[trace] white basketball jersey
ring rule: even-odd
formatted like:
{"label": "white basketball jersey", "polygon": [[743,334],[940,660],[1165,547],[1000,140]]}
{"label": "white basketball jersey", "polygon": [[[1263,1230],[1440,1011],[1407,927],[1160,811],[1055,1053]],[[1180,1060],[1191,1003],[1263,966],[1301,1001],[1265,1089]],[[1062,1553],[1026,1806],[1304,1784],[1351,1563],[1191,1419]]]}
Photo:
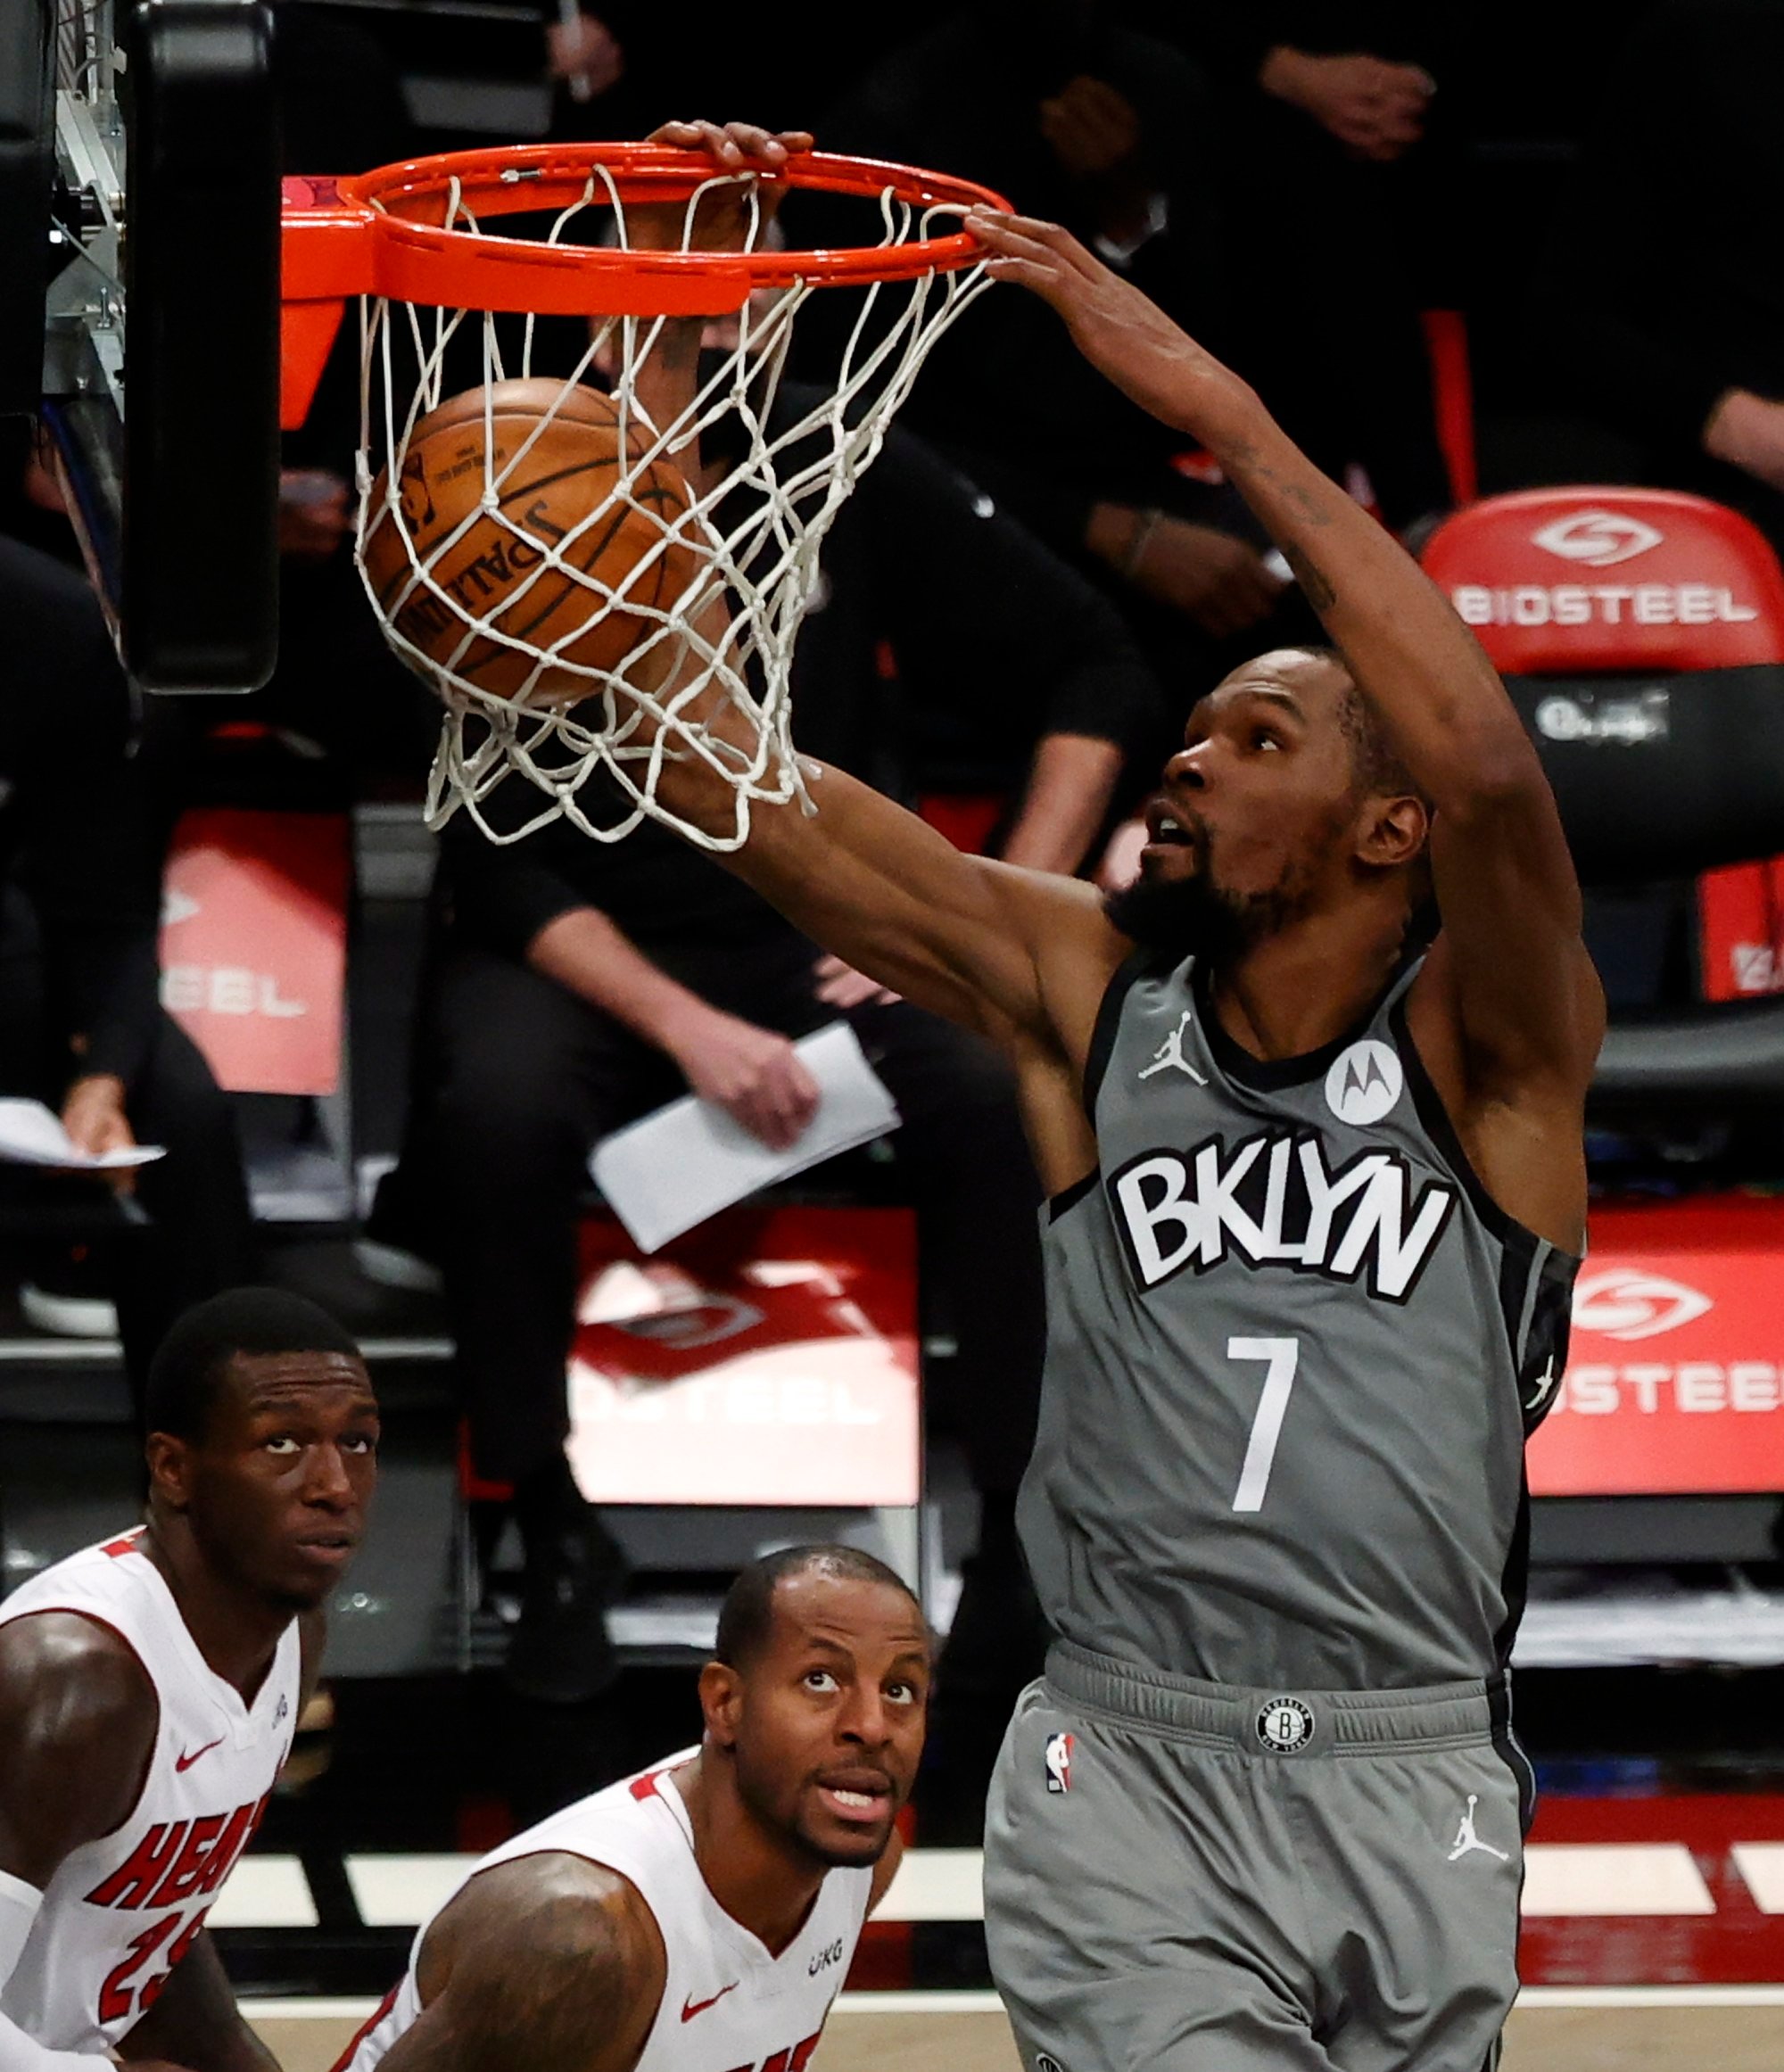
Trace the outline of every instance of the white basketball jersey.
{"label": "white basketball jersey", "polygon": [[[578,1855],[620,1873],[638,1890],[659,1926],[668,1961],[662,2001],[633,2072],[804,2072],[819,2042],[827,2013],[848,1971],[870,1896],[872,1870],[838,1869],[827,1873],[804,1928],[778,1958],[721,1908],[698,1870],[688,1808],[669,1776],[698,1754],[690,1748],[567,1807],[497,1848],[468,1875],[528,1854],[559,1852]],[[413,1947],[409,1970],[343,2058],[336,2072],[369,2072],[420,2013],[415,1970],[426,1926]]]}
{"label": "white basketball jersey", "polygon": [[130,1815],[112,1834],[73,1851],[57,1870],[12,1976],[0,1991],[0,2010],[34,2040],[50,2049],[96,2052],[118,2043],[153,2004],[168,1975],[191,1946],[221,1885],[255,1829],[296,1729],[301,1663],[299,1628],[294,1619],[279,1639],[272,1667],[251,1705],[205,1662],[158,1569],[136,1548],[140,1531],[131,1531],[54,1564],[0,1603],[0,1624],[46,1611],[75,1612],[117,1632],[138,1656],[158,1696],[160,1721],[142,1792]]}

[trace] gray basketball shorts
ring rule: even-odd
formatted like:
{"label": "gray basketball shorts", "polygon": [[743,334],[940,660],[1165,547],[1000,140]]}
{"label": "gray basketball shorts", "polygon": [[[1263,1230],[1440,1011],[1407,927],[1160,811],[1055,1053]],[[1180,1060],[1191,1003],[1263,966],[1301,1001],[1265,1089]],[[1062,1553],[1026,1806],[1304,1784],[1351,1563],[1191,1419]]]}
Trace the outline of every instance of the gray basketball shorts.
{"label": "gray basketball shorts", "polygon": [[1527,1767],[1510,1738],[1504,1694],[1479,1683],[1377,1693],[1245,1690],[1141,1671],[1065,1643],[1051,1651],[1045,1677],[1023,1693],[1004,1741],[987,1808],[985,1861],[986,1927],[992,1969],[1028,2072],[1481,2072],[1496,2062],[1499,2032],[1514,1999]]}

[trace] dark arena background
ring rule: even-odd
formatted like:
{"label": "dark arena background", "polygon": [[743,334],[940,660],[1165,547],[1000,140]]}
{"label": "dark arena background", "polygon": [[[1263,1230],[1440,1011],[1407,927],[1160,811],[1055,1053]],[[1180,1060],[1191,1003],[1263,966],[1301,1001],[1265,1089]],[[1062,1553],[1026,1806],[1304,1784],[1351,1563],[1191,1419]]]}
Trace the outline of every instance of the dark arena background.
{"label": "dark arena background", "polygon": [[[345,309],[300,339],[280,216],[327,211],[340,178],[435,153],[626,142],[694,115],[812,131],[820,151],[927,169],[1062,224],[1247,379],[1298,444],[1415,556],[1501,674],[1560,806],[1610,1020],[1586,1113],[1590,1240],[1528,1452],[1528,1592],[1512,1658],[1518,1733],[1537,1773],[1507,2072],[1768,2072],[1784,2062],[1784,6],[1769,0],[1309,5],[1285,0],[925,0],[846,20],[814,1],[675,9],[662,0],[171,0],[136,8],[0,2],[0,1594],[142,1517],[141,1392],[161,1335],[186,1305],[244,1283],[309,1296],[358,1341],[381,1405],[380,1482],[364,1548],[329,1602],[326,1660],[262,1820],[207,1917],[235,1996],[286,2072],[332,2066],[475,1858],[546,1815],[700,1738],[698,1682],[730,1579],[773,1548],[838,1540],[880,1556],[917,1590],[941,1653],[901,1866],[863,1936],[813,2067],[1012,2071],[1023,2060],[990,1977],[982,1874],[986,1794],[1006,1722],[1048,1644],[1015,1529],[1043,1358],[1035,1179],[1007,1076],[988,1052],[814,951],[733,879],[651,822],[608,845],[559,820],[516,841],[540,796],[516,777],[430,831],[438,702],[386,648],[357,567],[363,363],[358,285],[308,291]],[[1122,402],[1034,299],[995,285],[939,334],[812,568],[790,678],[794,738],[911,807],[957,847],[1112,888],[1136,871],[1144,805],[1195,700],[1247,656],[1323,636],[1294,573],[1208,451]],[[843,1150],[727,1192],[718,1166],[795,1143],[809,1042],[842,1024],[902,1118],[836,1126]],[[627,1126],[691,1093],[697,1134],[630,1160],[632,1188],[723,1197],[659,1244],[617,1210]],[[821,409],[851,335],[816,293],[789,336],[789,392]],[[793,192],[773,231],[794,252],[840,243],[833,194]],[[553,377],[588,359],[588,321],[562,309],[526,321]],[[470,329],[447,349],[445,394],[478,379]]]}

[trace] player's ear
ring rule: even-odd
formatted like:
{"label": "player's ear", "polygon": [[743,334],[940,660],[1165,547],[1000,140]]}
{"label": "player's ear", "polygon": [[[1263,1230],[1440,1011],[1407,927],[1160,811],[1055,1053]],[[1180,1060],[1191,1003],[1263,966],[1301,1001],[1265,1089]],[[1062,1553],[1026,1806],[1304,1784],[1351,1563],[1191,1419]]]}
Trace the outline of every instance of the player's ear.
{"label": "player's ear", "polygon": [[1394,868],[1411,863],[1422,851],[1428,837],[1429,817],[1422,800],[1409,793],[1389,797],[1373,797],[1367,800],[1358,845],[1359,860],[1379,868]]}
{"label": "player's ear", "polygon": [[194,1451],[185,1439],[160,1432],[149,1434],[145,1452],[152,1495],[158,1498],[173,1511],[184,1511],[189,1505]]}
{"label": "player's ear", "polygon": [[737,1740],[743,1699],[743,1680],[738,1672],[729,1664],[715,1660],[707,1662],[701,1672],[698,1688],[706,1733],[718,1746],[730,1749]]}

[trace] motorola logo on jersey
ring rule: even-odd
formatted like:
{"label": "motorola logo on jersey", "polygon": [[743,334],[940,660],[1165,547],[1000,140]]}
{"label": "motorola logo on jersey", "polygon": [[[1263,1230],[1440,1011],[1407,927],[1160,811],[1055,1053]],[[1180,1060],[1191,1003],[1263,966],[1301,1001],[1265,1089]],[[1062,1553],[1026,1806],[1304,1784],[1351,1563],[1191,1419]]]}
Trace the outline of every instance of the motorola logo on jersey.
{"label": "motorola logo on jersey", "polygon": [[1339,1120],[1354,1127],[1367,1127],[1382,1120],[1398,1102],[1404,1086],[1403,1069],[1394,1050],[1383,1041],[1365,1038],[1347,1047],[1328,1069],[1325,1088],[1327,1105]]}
{"label": "motorola logo on jersey", "polygon": [[1680,1327],[1707,1313],[1714,1306],[1713,1299],[1697,1290],[1655,1274],[1619,1267],[1590,1275],[1580,1281],[1573,1298],[1573,1320],[1577,1327],[1623,1341],[1639,1341]]}
{"label": "motorola logo on jersey", "polygon": [[1630,516],[1601,509],[1588,509],[1549,524],[1532,536],[1532,543],[1562,558],[1597,567],[1606,567],[1634,557],[1662,543],[1664,536],[1655,528]]}
{"label": "motorola logo on jersey", "polygon": [[[1414,1175],[1397,1153],[1372,1147],[1335,1168],[1328,1167],[1321,1138],[1301,1132],[1262,1132],[1228,1148],[1214,1136],[1184,1152],[1163,1149],[1144,1153],[1119,1170],[1107,1183],[1114,1218],[1135,1280],[1149,1292],[1192,1266],[1199,1275],[1233,1257],[1248,1267],[1312,1271],[1345,1283],[1361,1280],[1373,1297],[1400,1302],[1408,1299],[1441,1235],[1458,1200],[1455,1187],[1430,1180],[1415,1194]],[[1380,1083],[1368,1081],[1352,1100],[1379,1101]]]}

